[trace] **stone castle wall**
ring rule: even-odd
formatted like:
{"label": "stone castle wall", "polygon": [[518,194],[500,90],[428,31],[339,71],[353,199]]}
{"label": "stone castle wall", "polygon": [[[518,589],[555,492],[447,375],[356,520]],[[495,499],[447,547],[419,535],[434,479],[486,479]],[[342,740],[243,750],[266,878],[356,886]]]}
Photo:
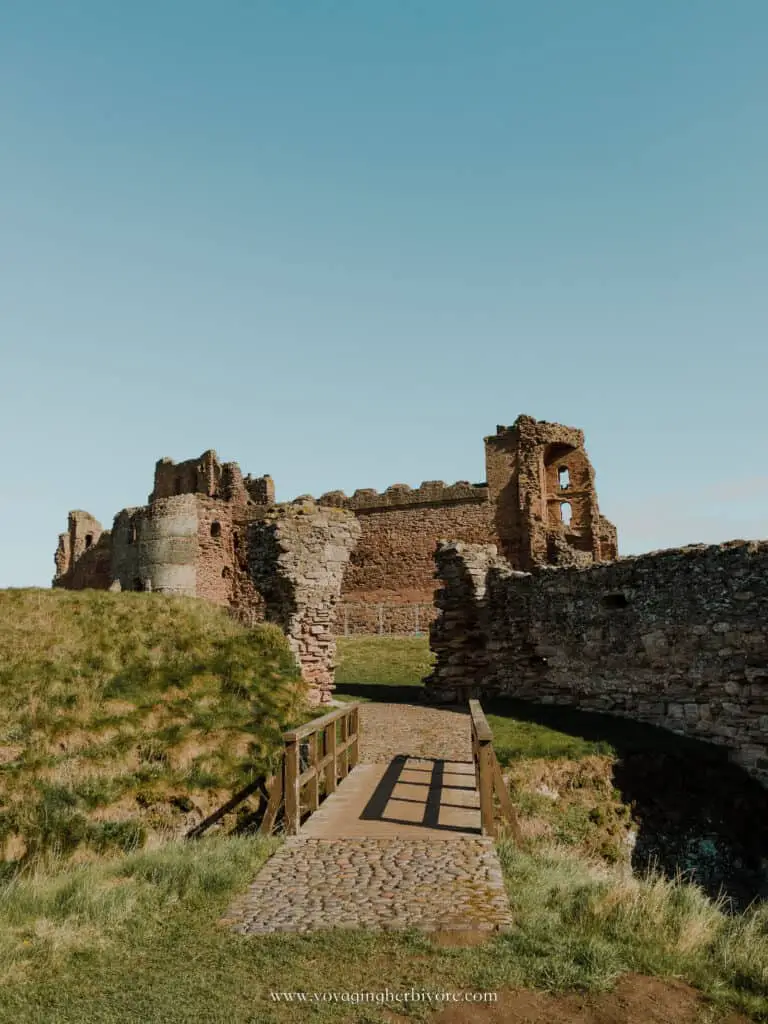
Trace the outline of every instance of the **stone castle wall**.
{"label": "stone castle wall", "polygon": [[87,512],[80,510],[69,511],[67,532],[60,534],[54,558],[56,569],[55,583],[70,589],[106,589],[111,581],[111,537],[109,531],[104,531],[100,522]]}
{"label": "stone castle wall", "polygon": [[251,524],[248,548],[251,578],[264,600],[265,618],[283,629],[310,688],[310,698],[321,703],[329,701],[334,684],[336,641],[333,626],[345,568],[351,551],[359,538],[360,528],[354,517],[344,510],[309,505],[276,509]]}
{"label": "stone castle wall", "polygon": [[[586,564],[616,555],[615,528],[599,515],[592,468],[584,449],[582,431],[521,416],[512,427],[498,427],[496,436],[485,439],[487,483],[427,481],[416,489],[397,483],[381,494],[373,490],[357,490],[350,498],[338,491],[325,493],[317,503],[321,509],[334,510],[359,524],[341,583],[343,598],[350,606],[344,614],[370,624],[371,633],[382,629],[380,604],[387,604],[385,631],[412,632],[416,604],[431,604],[435,590],[433,554],[439,538],[448,535],[470,543],[498,542],[515,564]],[[202,598],[229,607],[247,622],[268,614],[263,594],[253,577],[252,525],[270,516],[275,508],[302,507],[306,496],[276,507],[273,478],[244,476],[235,462],[220,462],[213,449],[196,458],[177,463],[167,457],[156,462],[152,492],[145,506],[121,510],[108,532],[87,512],[72,512],[56,553],[55,586],[153,590]],[[561,509],[568,502],[573,516],[569,527],[560,520]],[[359,612],[360,605],[375,607],[375,620]],[[340,632],[339,605],[334,602],[334,629]]]}
{"label": "stone castle wall", "polygon": [[492,507],[486,497],[442,503],[418,503],[366,508],[356,513],[361,529],[360,538],[353,552],[344,579],[343,594],[351,600],[374,602],[379,601],[432,602],[435,587],[433,554],[440,535],[458,536],[468,541],[480,543],[492,541],[494,537]]}
{"label": "stone castle wall", "polygon": [[739,541],[717,546],[701,546],[658,552],[591,567],[540,568],[529,574],[516,571],[492,546],[443,542],[435,555],[443,587],[436,600],[440,612],[432,628],[431,644],[437,656],[436,669],[425,685],[430,701],[453,700],[458,695],[504,694],[545,703],[569,704],[584,709],[626,716],[728,747],[734,760],[768,784],[768,541]]}

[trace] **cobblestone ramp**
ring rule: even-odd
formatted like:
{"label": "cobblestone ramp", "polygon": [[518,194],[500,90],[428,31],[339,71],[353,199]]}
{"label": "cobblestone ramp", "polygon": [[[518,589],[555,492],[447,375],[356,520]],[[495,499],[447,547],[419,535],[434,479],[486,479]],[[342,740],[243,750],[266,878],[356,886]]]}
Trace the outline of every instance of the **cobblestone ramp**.
{"label": "cobblestone ramp", "polygon": [[489,838],[466,836],[451,839],[365,838],[327,840],[300,836],[288,840],[267,863],[248,890],[230,910],[225,921],[238,933],[260,935],[281,932],[307,933],[315,930],[332,928],[405,929],[413,926],[425,931],[492,932],[509,926],[512,920],[497,854]]}

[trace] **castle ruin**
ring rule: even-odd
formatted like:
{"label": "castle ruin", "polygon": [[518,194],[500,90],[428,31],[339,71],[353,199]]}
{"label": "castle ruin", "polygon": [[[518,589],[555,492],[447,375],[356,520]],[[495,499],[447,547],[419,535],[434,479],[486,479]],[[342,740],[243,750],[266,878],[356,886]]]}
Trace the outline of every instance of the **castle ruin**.
{"label": "castle ruin", "polygon": [[[398,483],[384,491],[358,490],[349,498],[341,490],[278,504],[271,476],[244,476],[235,462],[220,463],[214,450],[179,464],[165,457],[156,463],[153,489],[145,506],[121,509],[108,531],[86,511],[70,511],[67,532],[59,536],[54,587],[158,591],[201,598],[229,607],[246,621],[279,620],[300,649],[306,636],[332,634],[340,601],[366,605],[384,601],[406,613],[414,603],[432,604],[435,587],[433,556],[440,538],[496,545],[514,567],[526,571],[538,565],[589,565],[618,557],[616,528],[599,513],[593,469],[585,451],[583,431],[521,415],[511,427],[500,426],[485,441],[486,481],[482,483],[429,481],[414,489]],[[314,580],[311,615],[305,608],[301,627],[285,625],[290,618],[271,573],[279,575],[293,559],[288,587],[305,598],[309,582]],[[301,661],[304,672],[328,699],[330,669],[309,668]],[[280,555],[274,553],[279,533]]]}
{"label": "castle ruin", "polygon": [[[486,483],[427,481],[415,489],[396,483],[382,493],[368,489],[357,490],[350,498],[340,491],[327,492],[316,500],[303,496],[281,506],[309,505],[349,511],[359,522],[361,534],[344,573],[341,596],[354,601],[432,602],[435,587],[433,554],[439,538],[495,544],[513,566],[525,571],[538,564],[584,565],[618,558],[616,528],[599,513],[593,469],[585,451],[583,431],[521,415],[511,427],[498,426],[496,434],[485,438]],[[59,536],[54,585],[71,588],[107,588],[117,580],[123,590],[152,590],[200,597],[258,614],[262,601],[249,566],[249,528],[277,506],[272,477],[244,477],[236,463],[220,463],[214,451],[206,451],[200,458],[178,463],[166,458],[156,463],[154,485],[146,506],[122,509],[108,532],[88,512],[70,511],[67,532]]]}

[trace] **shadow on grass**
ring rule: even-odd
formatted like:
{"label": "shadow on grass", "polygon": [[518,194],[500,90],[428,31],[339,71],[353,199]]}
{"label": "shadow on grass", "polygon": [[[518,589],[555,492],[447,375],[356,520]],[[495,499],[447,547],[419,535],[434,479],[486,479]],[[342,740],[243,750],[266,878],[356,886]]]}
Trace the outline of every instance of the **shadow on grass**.
{"label": "shadow on grass", "polygon": [[396,703],[422,706],[422,683],[414,684],[338,683],[333,695],[338,700],[357,700],[388,703]]}
{"label": "shadow on grass", "polygon": [[[583,756],[590,753],[614,754],[613,784],[632,811],[637,831],[631,866],[640,874],[655,866],[670,878],[680,872],[703,888],[710,896],[726,895],[735,911],[745,908],[752,900],[768,898],[768,792],[741,768],[729,762],[726,748],[678,735],[661,728],[615,716],[587,712],[561,706],[539,705],[512,699],[498,698],[482,702],[487,715],[498,717],[493,723],[497,750],[502,761],[508,763],[516,757]],[[520,737],[531,736],[530,725],[540,726],[525,743],[515,743],[515,723]],[[528,723],[528,729],[519,729],[519,723]]]}

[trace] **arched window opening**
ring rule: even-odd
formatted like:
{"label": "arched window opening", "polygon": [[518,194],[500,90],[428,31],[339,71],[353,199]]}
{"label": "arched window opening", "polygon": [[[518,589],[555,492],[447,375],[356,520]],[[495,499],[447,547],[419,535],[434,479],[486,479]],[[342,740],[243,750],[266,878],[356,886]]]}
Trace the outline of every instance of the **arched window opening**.
{"label": "arched window opening", "polygon": [[221,537],[221,525],[219,521],[214,521],[211,525],[210,529],[210,533],[211,537],[216,538]]}
{"label": "arched window opening", "polygon": [[85,535],[85,549],[89,549],[92,545],[93,541],[93,535],[89,533]]}
{"label": "arched window opening", "polygon": [[128,541],[129,544],[135,544],[137,537],[137,532],[135,524],[131,524],[129,528]]}
{"label": "arched window opening", "polygon": [[221,575],[223,579],[230,579],[232,574],[231,570],[228,566],[224,566],[222,570]]}
{"label": "arched window opening", "polygon": [[558,485],[561,490],[567,489],[570,485],[570,477],[568,467],[559,467],[558,472]]}
{"label": "arched window opening", "polygon": [[238,532],[233,532],[233,548],[236,554],[238,553],[240,548],[240,540]]}
{"label": "arched window opening", "polygon": [[568,526],[571,524],[572,516],[572,508],[569,502],[562,502],[560,505],[560,510],[561,520],[564,525]]}

